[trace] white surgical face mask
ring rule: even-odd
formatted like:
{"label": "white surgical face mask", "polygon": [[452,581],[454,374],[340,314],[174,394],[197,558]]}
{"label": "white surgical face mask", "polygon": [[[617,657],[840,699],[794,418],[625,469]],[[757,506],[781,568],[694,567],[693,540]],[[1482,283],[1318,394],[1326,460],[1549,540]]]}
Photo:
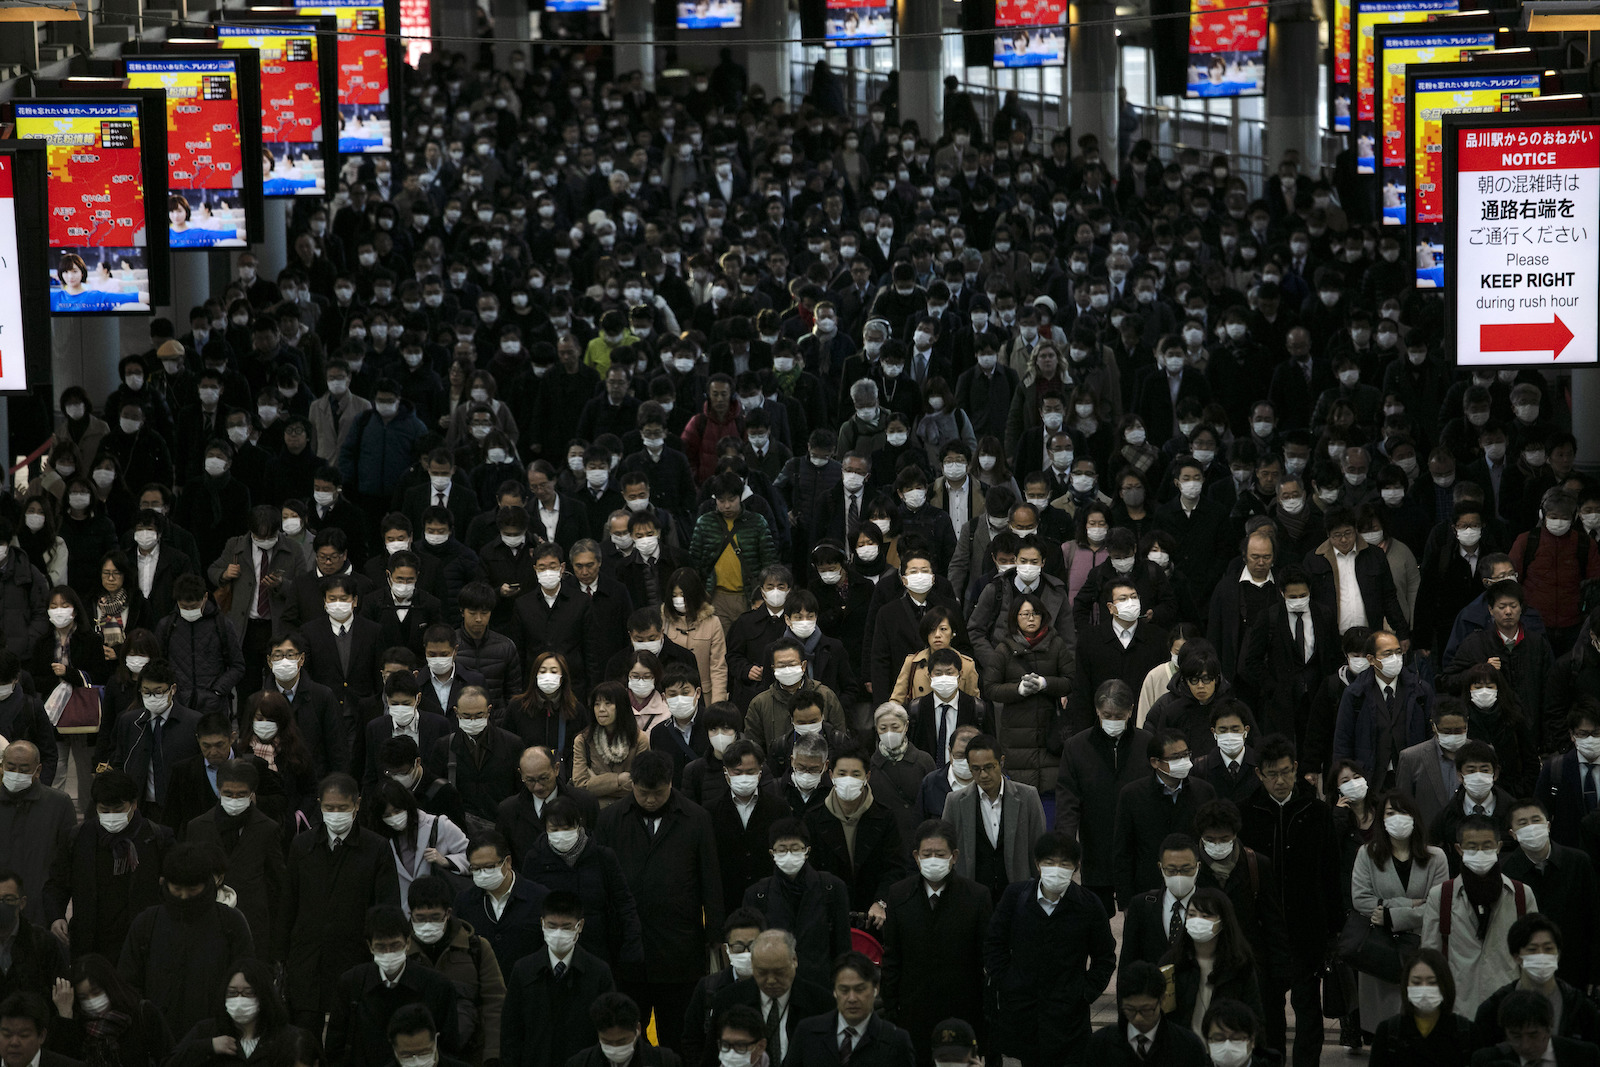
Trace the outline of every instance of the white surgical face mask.
{"label": "white surgical face mask", "polygon": [[1463,776],[1463,784],[1468,795],[1475,800],[1480,800],[1489,796],[1494,786],[1494,778],[1492,774],[1483,772],[1476,772]]}
{"label": "white surgical face mask", "polygon": [[1074,869],[1057,865],[1040,866],[1040,885],[1047,893],[1056,894],[1064,892],[1071,883]]}
{"label": "white surgical face mask", "polygon": [[1215,1067],[1242,1067],[1250,1061],[1251,1053],[1248,1042],[1244,1040],[1233,1040],[1229,1041],[1216,1041],[1208,1042],[1208,1052]]}
{"label": "white surgical face mask", "polygon": [[1430,986],[1407,986],[1406,990],[1408,999],[1414,1008],[1425,1013],[1437,1012],[1442,1006],[1444,1000],[1442,992],[1437,985]]}
{"label": "white surgical face mask", "polygon": [[1548,843],[1550,829],[1548,823],[1531,823],[1518,828],[1515,832],[1515,836],[1520,846],[1536,852],[1544,849]]}
{"label": "white surgical face mask", "polygon": [[1495,850],[1465,850],[1461,856],[1462,863],[1467,869],[1480,876],[1485,875],[1495,867],[1499,859],[1499,853]]}

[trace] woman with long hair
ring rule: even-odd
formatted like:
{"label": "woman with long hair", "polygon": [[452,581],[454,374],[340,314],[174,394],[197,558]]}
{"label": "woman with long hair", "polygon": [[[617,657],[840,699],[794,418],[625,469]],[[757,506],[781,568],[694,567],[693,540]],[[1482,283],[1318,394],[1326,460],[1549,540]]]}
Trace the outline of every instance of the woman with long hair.
{"label": "woman with long hair", "polygon": [[1448,963],[1441,953],[1433,949],[1421,949],[1406,962],[1402,977],[1399,1013],[1379,1022],[1369,1057],[1370,1067],[1456,1067],[1470,1060],[1474,1046],[1471,1020],[1455,1012],[1456,985]]}
{"label": "woman with long hair", "polygon": [[[1372,924],[1401,937],[1414,950],[1419,945],[1425,903],[1430,891],[1449,877],[1444,851],[1428,843],[1427,828],[1415,799],[1398,789],[1379,797],[1375,806],[1381,814],[1381,822],[1366,845],[1357,852],[1351,876],[1351,898],[1354,911],[1371,916]],[[1403,1009],[1401,986],[1362,972],[1358,980],[1361,1029],[1370,1034],[1379,1031],[1379,1024]]]}
{"label": "woman with long hair", "polygon": [[275,685],[252,694],[245,702],[237,727],[240,748],[248,744],[252,754],[266,762],[269,769],[278,775],[283,787],[288,817],[302,812],[306,819],[296,829],[307,828],[315,822],[313,815],[316,810],[316,785],[319,777],[316,762],[300,731],[297,718],[287,700]]}
{"label": "woman with long hair", "polygon": [[466,834],[447,817],[422,811],[410,789],[386,775],[364,798],[362,819],[368,828],[389,841],[398,877],[401,905],[408,915],[407,890],[413,880],[440,873],[466,878],[468,870]]}
{"label": "woman with long hair", "polygon": [[705,595],[705,580],[693,567],[681,567],[668,576],[667,593],[661,607],[663,629],[668,639],[694,653],[697,661],[702,689],[712,703],[728,699],[728,686],[725,631]]}
{"label": "woman with long hair", "polygon": [[111,962],[99,953],[88,953],[73,963],[67,978],[57,978],[51,994],[58,1019],[49,1029],[48,1043],[51,1050],[85,1063],[87,1067],[162,1067],[173,1046],[173,1037],[160,1011],[125,982]]}
{"label": "woman with long hair", "polygon": [[25,552],[34,567],[46,575],[47,582],[52,586],[66,583],[68,550],[57,529],[60,501],[47,493],[36,492],[25,500],[22,520],[15,530],[14,544]]}
{"label": "woman with long hair", "polygon": [[[607,681],[596,686],[591,696],[591,723],[575,738],[572,765],[572,783],[595,796],[602,808],[631,794],[631,768],[634,757],[649,747],[648,733],[630,710],[630,692],[621,682]],[[659,688],[659,668],[652,682],[652,696],[661,702],[661,721],[668,717]],[[654,658],[652,654],[645,652],[634,655]],[[630,670],[630,674],[641,665],[636,663]]]}
{"label": "woman with long hair", "polygon": [[1064,546],[1063,555],[1068,574],[1068,601],[1075,600],[1090,571],[1108,558],[1106,543],[1112,524],[1112,515],[1110,506],[1096,502],[1077,509],[1077,529],[1075,539],[1069,543],[1070,551]]}
{"label": "woman with long hair", "polygon": [[564,656],[547,650],[533,657],[530,666],[530,681],[524,692],[512,699],[503,723],[504,728],[518,735],[524,747],[539,745],[557,753],[559,758],[570,768],[573,741],[582,728],[582,711],[574,690],[574,679]]}
{"label": "woman with long hair", "polygon": [[1232,902],[1221,889],[1201,888],[1191,896],[1185,923],[1160,963],[1173,966],[1172,978],[1175,1006],[1166,1018],[1179,1027],[1203,1034],[1205,1016],[1212,1003],[1228,999],[1244,1003],[1258,1019],[1262,1017],[1262,1004],[1253,953],[1236,917]]}
{"label": "woman with long hair", "polygon": [[240,959],[233,964],[233,971],[216,994],[212,1016],[197,1023],[179,1041],[168,1067],[217,1067],[224,1064],[245,1063],[266,1063],[273,1048],[281,1043],[288,1043],[299,1029],[291,1024],[288,1010],[274,983],[271,966],[256,959]]}
{"label": "woman with long hair", "polygon": [[645,650],[636,650],[630,653],[626,665],[626,682],[627,700],[623,706],[630,710],[640,731],[646,733],[670,717],[662,690],[663,664],[655,653]]}

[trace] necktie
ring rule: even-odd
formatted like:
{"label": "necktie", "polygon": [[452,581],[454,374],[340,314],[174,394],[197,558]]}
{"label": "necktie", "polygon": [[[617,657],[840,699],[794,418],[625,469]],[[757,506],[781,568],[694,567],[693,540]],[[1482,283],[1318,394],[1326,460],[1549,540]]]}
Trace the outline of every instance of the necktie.
{"label": "necktie", "polygon": [[1584,763],[1583,788],[1584,808],[1586,812],[1593,812],[1600,801],[1600,791],[1597,791],[1595,768],[1594,763]]}
{"label": "necktie", "polygon": [[768,1048],[775,1051],[779,1049],[779,1037],[782,1015],[778,1000],[773,999],[765,1021],[765,1031]]}
{"label": "necktie", "polygon": [[1147,1036],[1140,1034],[1136,1040],[1136,1047],[1139,1058],[1143,1060],[1148,1057],[1150,1042]]}
{"label": "necktie", "polygon": [[441,491],[436,493],[436,506],[445,507],[445,494]]}
{"label": "necktie", "polygon": [[553,969],[553,977],[558,981],[562,980],[568,969],[566,962],[557,962]]}
{"label": "necktie", "polygon": [[947,722],[950,709],[950,705],[942,703],[938,705],[939,722],[935,755],[937,760],[942,763],[946,759],[948,750]]}
{"label": "necktie", "polygon": [[336,630],[336,643],[341,665],[341,671],[347,674],[349,669],[351,650],[351,639],[348,626],[338,626]]}
{"label": "necktie", "polygon": [[852,542],[859,528],[860,522],[859,493],[850,493],[847,514],[847,533]]}
{"label": "necktie", "polygon": [[1486,813],[1484,807],[1480,804],[1474,804],[1472,812],[1473,815],[1485,815]]}
{"label": "necktie", "polygon": [[839,1048],[839,1056],[841,1064],[848,1064],[854,1047],[855,1031],[847,1027],[842,1035]]}
{"label": "necktie", "polygon": [[1184,928],[1184,906],[1182,902],[1174,900],[1169,925],[1169,942],[1175,940],[1179,931]]}
{"label": "necktie", "polygon": [[265,550],[260,550],[257,570],[258,588],[256,610],[257,616],[263,619],[270,618],[270,588],[265,585],[263,579],[269,574],[270,558],[269,553]]}
{"label": "necktie", "polygon": [[1295,646],[1299,651],[1303,665],[1309,657],[1306,650],[1304,630],[1304,614],[1296,612],[1292,614],[1293,633]]}
{"label": "necktie", "polygon": [[165,796],[166,773],[163,737],[165,716],[153,718],[151,724],[151,761],[156,799],[161,800]]}

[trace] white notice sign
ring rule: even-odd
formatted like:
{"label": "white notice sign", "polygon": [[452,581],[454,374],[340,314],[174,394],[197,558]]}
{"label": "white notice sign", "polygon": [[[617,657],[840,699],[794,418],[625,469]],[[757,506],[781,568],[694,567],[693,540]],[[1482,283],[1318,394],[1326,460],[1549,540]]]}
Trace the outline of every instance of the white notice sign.
{"label": "white notice sign", "polygon": [[1459,366],[1597,363],[1600,328],[1600,124],[1570,121],[1563,123],[1454,126],[1451,130],[1456,162],[1452,260],[1456,357]]}

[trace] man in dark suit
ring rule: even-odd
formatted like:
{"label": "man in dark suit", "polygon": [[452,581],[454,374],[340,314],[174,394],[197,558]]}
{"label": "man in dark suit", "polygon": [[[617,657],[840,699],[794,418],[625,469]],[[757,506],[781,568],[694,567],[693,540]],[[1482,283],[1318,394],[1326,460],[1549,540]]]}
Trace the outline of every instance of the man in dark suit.
{"label": "man in dark suit", "polygon": [[1179,493],[1156,510],[1155,528],[1171,533],[1177,541],[1177,550],[1172,557],[1174,582],[1186,590],[1197,611],[1204,615],[1225,563],[1231,556],[1236,543],[1235,528],[1230,522],[1228,507],[1201,496],[1205,483],[1204,468],[1191,457],[1180,461],[1174,477]]}
{"label": "man in dark suit", "polygon": [[881,976],[878,966],[862,954],[852,951],[841,956],[833,966],[834,1011],[801,1021],[782,1067],[840,1067],[847,1062],[854,1067],[911,1067],[916,1061],[910,1034],[873,1013]]}
{"label": "man in dark suit", "polygon": [[[400,551],[413,551],[414,535],[412,521],[400,512],[391,512],[383,517],[380,532],[381,551],[367,560],[360,573],[374,588],[385,584],[389,557]],[[417,553],[418,568],[417,588],[442,599],[444,592],[442,562],[431,554]]]}
{"label": "man in dark suit", "polygon": [[[1456,700],[1436,701],[1432,710],[1431,735],[1428,740],[1404,749],[1397,766],[1395,787],[1408,793],[1417,803],[1422,824],[1430,826],[1449,803],[1461,785],[1453,754],[1468,741],[1468,714],[1466,705]],[[1546,805],[1556,825],[1551,834],[1558,842],[1562,839],[1555,813],[1563,796],[1547,797],[1542,790],[1535,793]],[[1550,761],[1557,764],[1564,757],[1556,756]],[[1572,818],[1582,818],[1580,812]]]}
{"label": "man in dark suit", "polygon": [[557,1067],[596,1041],[596,1031],[588,1012],[599,996],[616,989],[609,965],[576,943],[584,914],[582,901],[569,892],[552,892],[544,898],[542,908],[545,948],[526,956],[514,965],[507,980],[501,1031],[501,1062],[507,1067]]}
{"label": "man in dark suit", "polygon": [[785,605],[793,582],[787,567],[775,566],[755,578],[763,600],[737,617],[727,631],[726,650],[729,696],[742,709],[748,709],[751,700],[770,686],[765,677],[771,645],[786,633]]}
{"label": "man in dark suit", "polygon": [[1102,682],[1094,696],[1096,723],[1070,737],[1064,746],[1056,785],[1055,828],[1079,841],[1084,855],[1079,869],[1080,883],[1100,897],[1108,915],[1116,913],[1114,838],[1109,831],[1114,827],[1118,797],[1125,786],[1143,780],[1149,773],[1149,765],[1145,757],[1152,735],[1134,725],[1135,695],[1127,683],[1115,678]]}
{"label": "man in dark suit", "polygon": [[1208,1067],[1211,1063],[1205,1042],[1187,1028],[1168,1023],[1162,1016],[1161,1002],[1166,992],[1166,978],[1155,964],[1140,959],[1121,963],[1117,975],[1118,1016],[1093,1034],[1084,1047],[1082,1061],[1100,1067],[1141,1067],[1146,1064],[1157,1064],[1163,1067]]}
{"label": "man in dark suit", "polygon": [[1278,574],[1278,583],[1284,599],[1270,606],[1245,632],[1239,670],[1232,676],[1240,687],[1242,696],[1261,716],[1265,733],[1281,733],[1303,741],[1311,697],[1321,682],[1342,664],[1342,650],[1332,605],[1312,597],[1310,582],[1300,567],[1288,566]]}
{"label": "man in dark suit", "polygon": [[530,552],[540,586],[526,592],[514,602],[517,631],[521,644],[531,657],[545,651],[555,651],[564,657],[580,701],[587,691],[588,677],[585,654],[589,630],[587,621],[591,598],[581,593],[577,579],[565,573],[565,557],[560,545],[547,542],[536,547]]}
{"label": "man in dark suit", "polygon": [[[885,895],[894,884],[911,873],[908,850],[903,847],[895,816],[882,803],[874,803],[863,810],[870,788],[868,759],[858,746],[846,741],[833,752],[831,767],[833,798],[803,816],[813,842],[809,862],[820,871],[835,875],[851,887],[851,910],[883,916]],[[853,847],[847,842],[844,820],[848,818],[854,823]]]}
{"label": "man in dark suit", "polygon": [[1510,826],[1518,848],[1502,854],[1502,869],[1507,876],[1532,888],[1542,913],[1559,927],[1562,943],[1559,950],[1558,978],[1579,989],[1587,989],[1594,981],[1594,946],[1598,923],[1592,903],[1596,898],[1596,877],[1592,861],[1582,849],[1552,843],[1549,815],[1540,801],[1532,799],[1513,802],[1510,809]]}
{"label": "man in dark suit", "polygon": [[[1233,801],[1220,798],[1200,808],[1194,823],[1200,846],[1197,888],[1219,888],[1229,897],[1240,926],[1253,949],[1261,976],[1287,977],[1292,967],[1287,950],[1288,940],[1276,873],[1270,858],[1259,854],[1239,841],[1242,824],[1240,811]],[[1256,778],[1254,766],[1249,773]]]}
{"label": "man in dark suit", "polygon": [[445,781],[459,792],[467,823],[461,828],[471,836],[492,826],[501,800],[514,794],[518,787],[518,763],[521,747],[520,738],[490,722],[488,696],[482,686],[470,686],[464,690],[457,705],[453,731],[435,741],[424,755],[424,766],[429,777]]}
{"label": "man in dark suit", "polygon": [[[617,1067],[613,1058],[619,1049],[632,1048],[632,1057],[626,1061],[628,1067],[678,1067],[682,1060],[669,1049],[658,1047],[643,1039],[643,1025],[638,1006],[623,993],[602,993],[590,1006],[588,1015],[599,1042],[582,1050],[566,1060],[568,1067]],[[743,1037],[735,1036],[729,1040],[742,1041]],[[759,1036],[759,1028],[752,1033]]]}
{"label": "man in dark suit", "polygon": [[1155,437],[1164,438],[1178,430],[1174,413],[1179,403],[1192,398],[1203,406],[1211,401],[1210,385],[1201,371],[1186,365],[1183,343],[1176,340],[1156,353],[1164,372],[1149,377],[1144,383],[1135,402],[1135,408],[1148,432]]}
{"label": "man in dark suit", "polygon": [[1118,903],[1126,909],[1134,897],[1160,885],[1159,856],[1162,843],[1173,833],[1193,835],[1195,812],[1216,795],[1209,784],[1191,777],[1192,757],[1188,743],[1180,731],[1164,730],[1152,736],[1145,749],[1146,760],[1153,773],[1142,780],[1125,784],[1118,794],[1112,838],[1114,884]]}
{"label": "man in dark suit", "polygon": [[[768,930],[758,935],[751,944],[751,976],[731,983],[716,992],[710,1000],[710,1020],[713,1028],[731,1008],[742,1006],[759,1012],[772,1063],[781,1063],[791,1046],[801,1021],[828,1013],[834,1006],[828,990],[797,977],[798,961],[793,935],[786,931]],[[704,1053],[699,1062],[702,1067],[709,1067],[716,1062],[716,1045],[706,1039]],[[766,1023],[775,1012],[778,1025],[769,1027]]]}
{"label": "man in dark suit", "polygon": [[591,540],[582,540],[573,546],[569,559],[580,596],[587,600],[586,630],[583,634],[585,661],[589,672],[588,683],[591,688],[603,680],[603,668],[613,655],[630,647],[626,636],[626,621],[632,614],[634,605],[627,588],[618,580],[601,572],[599,545]]}
{"label": "man in dark suit", "polygon": [[[364,599],[376,589],[374,581],[356,571],[348,553],[348,538],[344,530],[337,528],[318,531],[312,542],[313,567],[293,580],[287,591],[285,607],[281,614],[282,631],[304,626],[325,615],[322,581],[337,574],[353,578],[359,596]],[[383,579],[382,560],[374,559],[370,564],[378,568],[379,579]]]}
{"label": "man in dark suit", "polygon": [[620,649],[607,659],[600,680],[623,681],[626,677],[633,651],[650,651],[657,656],[664,670],[676,662],[698,672],[698,662],[693,652],[666,638],[662,628],[660,609],[659,605],[637,607],[627,619],[628,647]]}
{"label": "man in dark suit", "polygon": [[465,530],[477,514],[478,502],[471,490],[463,481],[455,479],[456,470],[453,457],[448,449],[441,447],[428,452],[423,461],[429,476],[428,484],[415,486],[404,493],[401,510],[411,522],[413,529],[421,530],[424,523],[424,514],[429,507],[442,506],[450,511],[455,529]]}
{"label": "man in dark suit", "polygon": [[346,540],[340,551],[348,550],[351,562],[358,567],[363,566],[369,557],[371,520],[363,510],[343,493],[343,478],[338,466],[330,465],[321,468],[314,474],[312,512],[307,517],[307,528],[315,535],[330,530],[339,530]]}
{"label": "man in dark suit", "polygon": [[[166,806],[161,819],[184,841],[188,824],[217,806],[221,791],[220,768],[235,756],[233,724],[225,714],[212,713],[201,717],[194,728],[200,754],[180,761],[172,766]],[[265,794],[274,794],[272,806],[282,815],[282,789],[276,774],[269,770],[264,760],[252,755],[240,758],[255,765],[259,776],[266,780],[266,787],[257,791]]]}
{"label": "man in dark suit", "polygon": [[706,806],[714,832],[725,903],[744,900],[745,889],[773,873],[773,862],[769,847],[768,832],[775,822],[791,816],[788,805],[772,790],[761,789],[762,768],[758,747],[746,740],[735,740],[725,749],[720,761],[729,785],[728,791]]}
{"label": "man in dark suit", "polygon": [[359,784],[349,775],[336,772],[321,781],[318,794],[323,824],[297,834],[289,850],[284,893],[274,930],[274,958],[285,961],[290,1010],[297,1022],[310,1027],[321,1026],[325,1013],[337,1009],[337,981],[350,969],[372,957],[362,933],[369,907],[380,904],[399,905],[400,894],[393,852],[387,840],[354,824],[361,800]]}
{"label": "man in dark suit", "polygon": [[0,1001],[0,1028],[7,1036],[0,1050],[0,1062],[7,1067],[84,1067],[84,1062],[44,1049],[53,1014],[45,997],[34,992],[15,992]]}
{"label": "man in dark suit", "polygon": [[430,627],[443,620],[443,607],[437,597],[419,587],[420,560],[411,550],[390,554],[386,561],[387,581],[383,587],[363,599],[360,611],[362,616],[380,624],[380,647],[404,647],[416,652],[423,648],[423,636]]}
{"label": "man in dark suit", "polygon": [[222,763],[216,770],[219,804],[191,820],[184,829],[187,843],[217,845],[227,857],[227,873],[224,885],[236,894],[236,907],[247,920],[259,951],[267,952],[273,943],[272,921],[277,902],[282,899],[286,871],[281,824],[257,804],[262,772],[258,760],[232,759]]}
{"label": "man in dark suit", "polygon": [[176,674],[165,660],[156,660],[146,665],[139,678],[139,688],[143,706],[122,712],[110,733],[110,744],[103,747],[102,761],[132,776],[141,786],[141,809],[147,818],[161,823],[168,798],[172,770],[179,762],[200,753],[194,731],[201,717],[198,712],[175,704]]}
{"label": "man in dark suit", "polygon": [[269,666],[272,678],[267,684],[267,691],[280,693],[289,704],[302,739],[313,760],[314,772],[318,779],[335,770],[348,768],[350,738],[339,707],[330,688],[312,680],[305,670],[307,641],[302,633],[294,631],[277,640],[269,651]]}
{"label": "man in dark suit", "polygon": [[1553,1062],[1558,1067],[1595,1067],[1600,1064],[1600,1049],[1589,1042],[1552,1035],[1555,1028],[1553,1006],[1544,993],[1521,989],[1507,995],[1500,1005],[1496,1020],[1507,1041],[1479,1049],[1472,1056],[1471,1067],[1512,1067]]}
{"label": "man in dark suit", "polygon": [[702,971],[706,951],[721,928],[724,910],[721,878],[710,817],[700,808],[677,794],[672,785],[673,763],[670,755],[652,750],[636,755],[632,770],[632,795],[603,810],[594,832],[595,841],[612,849],[622,863],[628,886],[638,905],[645,950],[644,979],[628,983],[642,1011],[655,1010],[659,1043],[675,1050],[681,1045],[683,1019],[694,983]]}
{"label": "man in dark suit", "polygon": [[323,581],[324,615],[306,624],[303,629],[306,645],[306,671],[313,680],[332,691],[347,737],[358,738],[377,701],[381,633],[378,623],[355,615],[359,597],[353,577],[336,575]]}
{"label": "man in dark suit", "polygon": [[1575,746],[1563,754],[1549,757],[1542,765],[1534,793],[1546,806],[1552,826],[1551,837],[1561,845],[1576,846],[1580,843],[1579,824],[1600,805],[1600,707],[1590,699],[1580,699],[1567,715],[1566,728]]}
{"label": "man in dark suit", "polygon": [[691,565],[688,555],[662,540],[659,523],[653,510],[633,514],[629,520],[629,534],[634,540],[633,548],[618,559],[613,566],[614,575],[627,589],[632,603],[638,607],[658,608],[670,591],[665,588],[669,576],[679,568]]}
{"label": "man in dark suit", "polygon": [[902,550],[907,553],[901,560],[901,582],[905,590],[883,605],[877,612],[869,626],[869,652],[866,669],[872,686],[872,698],[877,701],[885,700],[892,692],[906,657],[928,647],[920,632],[920,624],[927,611],[936,606],[951,612],[954,646],[961,650],[969,650],[970,646],[965,627],[960,623],[964,616],[959,602],[954,595],[934,588],[935,567],[931,553],[921,549]]}
{"label": "man in dark suit", "polygon": [[[518,876],[512,867],[509,842],[497,831],[489,830],[471,838],[466,850],[474,885],[458,894],[454,908],[455,915],[473,926],[475,932],[493,949],[495,958],[505,972],[511,972],[520,961],[543,947],[542,906],[548,890],[537,882]],[[491,874],[499,878],[498,884],[491,881]],[[486,889],[480,882],[490,882]]]}
{"label": "man in dark suit", "polygon": [[570,798],[577,806],[583,828],[593,832],[600,812],[598,801],[589,792],[571,784],[570,779],[563,775],[560,759],[545,746],[530,746],[522,751],[518,761],[518,774],[523,787],[497,806],[495,829],[507,839],[513,856],[519,866],[543,834],[546,803],[557,796]]}
{"label": "man in dark suit", "polygon": [[911,726],[907,737],[916,748],[932,757],[936,771],[946,766],[950,759],[950,744],[956,730],[963,726],[972,726],[983,732],[993,732],[994,722],[991,708],[977,698],[958,690],[957,683],[961,670],[961,656],[950,649],[940,649],[929,654],[930,679],[935,688],[911,705]]}
{"label": "man in dark suit", "polygon": [[1243,827],[1239,840],[1271,861],[1280,889],[1279,912],[1294,917],[1287,942],[1293,968],[1287,980],[1264,978],[1262,997],[1270,1048],[1286,1049],[1285,992],[1289,995],[1295,1014],[1296,1034],[1292,1056],[1294,1067],[1316,1067],[1323,1042],[1323,1022],[1319,975],[1329,940],[1341,930],[1345,913],[1340,874],[1339,848],[1329,807],[1300,776],[1293,742],[1279,734],[1266,738],[1257,748],[1263,787],[1242,809]]}
{"label": "man in dark suit", "polygon": [[1127,622],[1117,617],[1117,603],[1138,598],[1137,588],[1131,582],[1117,581],[1107,584],[1101,609],[1102,619],[1096,627],[1079,629],[1076,656],[1077,678],[1069,701],[1068,732],[1074,734],[1095,724],[1095,714],[1091,699],[1105,682],[1119,679],[1134,695],[1139,692],[1149,671],[1169,659],[1171,654],[1166,633],[1151,623],[1139,618]]}
{"label": "man in dark suit", "polygon": [[387,1031],[390,1018],[402,1007],[420,1003],[440,1025],[439,1042],[443,1049],[457,1052],[459,1027],[455,985],[435,968],[412,964],[405,956],[411,945],[411,924],[398,905],[377,905],[368,910],[363,924],[364,938],[371,958],[353,966],[340,976],[327,1028],[326,1049],[331,1060],[351,1064],[382,1064],[390,1053]]}
{"label": "man in dark suit", "polygon": [[1342,693],[1335,721],[1333,759],[1351,759],[1360,766],[1369,783],[1376,789],[1391,789],[1396,779],[1394,769],[1403,750],[1427,740],[1435,697],[1431,686],[1421,680],[1417,667],[1404,667],[1399,638],[1389,631],[1372,632],[1363,647],[1371,669],[1361,673]]}
{"label": "man in dark suit", "polygon": [[1296,326],[1287,331],[1285,346],[1289,357],[1278,364],[1272,373],[1267,397],[1278,417],[1279,431],[1311,429],[1311,417],[1316,399],[1322,392],[1336,384],[1330,365],[1325,359],[1313,358],[1311,335],[1304,327]]}
{"label": "man in dark suit", "polygon": [[981,1029],[984,1023],[983,946],[993,906],[987,889],[954,871],[957,860],[955,827],[940,818],[922,822],[911,845],[918,873],[893,885],[886,899],[889,914],[881,933],[883,944],[883,997],[886,1014],[910,1034],[920,1064],[930,1061],[932,1034],[940,1020],[951,1017],[969,1020]]}
{"label": "man in dark suit", "polygon": [[455,661],[459,643],[455,630],[448,625],[434,624],[422,633],[422,646],[426,662],[426,669],[420,677],[421,710],[451,718],[456,715],[458,702],[466,689],[474,686],[482,688],[486,686],[485,678],[479,672],[458,666]]}
{"label": "man in dark suit", "polygon": [[377,783],[383,771],[379,751],[389,739],[399,737],[410,737],[420,752],[431,751],[433,745],[451,732],[451,722],[444,717],[420,709],[420,695],[415,678],[405,671],[395,671],[385,680],[383,695],[386,714],[374,716],[365,726],[363,741],[364,756],[362,781],[367,788]]}

